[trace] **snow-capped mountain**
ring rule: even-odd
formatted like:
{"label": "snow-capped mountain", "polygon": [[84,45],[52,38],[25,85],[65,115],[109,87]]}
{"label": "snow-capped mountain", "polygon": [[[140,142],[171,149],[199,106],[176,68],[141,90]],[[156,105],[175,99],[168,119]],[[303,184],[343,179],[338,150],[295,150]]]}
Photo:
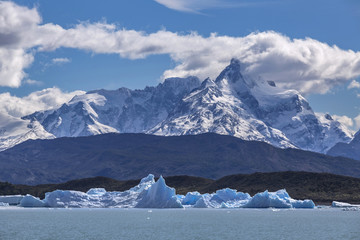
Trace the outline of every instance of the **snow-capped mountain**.
{"label": "snow-capped mountain", "polygon": [[47,132],[57,137],[70,136],[75,137],[99,134],[111,132],[128,133],[147,133],[159,135],[175,135],[196,134],[210,132],[235,136],[247,140],[254,140],[267,142],[278,147],[291,147],[320,152],[325,152],[339,142],[349,142],[352,138],[351,132],[328,115],[324,116],[317,116],[313,111],[304,97],[294,90],[284,90],[277,87],[274,82],[267,82],[260,79],[254,79],[241,73],[241,66],[239,60],[233,59],[214,81],[208,78],[202,82],[197,77],[167,79],[156,87],[147,87],[143,90],[131,90],[124,88],[112,91],[102,90],[92,91],[80,96],[76,96],[69,102],[57,109],[35,113],[22,118],[34,122],[39,122]]}
{"label": "snow-capped mountain", "polygon": [[167,79],[156,87],[147,87],[143,90],[132,90],[125,88],[110,91],[104,90],[100,90],[92,91],[80,96],[75,96],[69,103],[63,104],[59,109],[40,112],[22,118],[41,122],[45,129],[57,137],[72,136],[70,137],[85,136],[112,132],[129,133],[136,133],[145,132],[152,128],[160,122],[164,121],[175,107],[191,90],[200,86],[200,80],[195,77],[184,78],[186,79],[176,78]]}
{"label": "snow-capped mountain", "polygon": [[10,148],[20,143],[30,139],[50,139],[55,138],[55,136],[46,131],[40,123],[36,121],[24,120],[5,114],[0,112],[0,151]]}
{"label": "snow-capped mountain", "polygon": [[276,87],[275,83],[252,79],[241,75],[240,64],[238,60],[233,59],[230,65],[223,70],[216,80],[206,79],[201,86],[193,91],[180,102],[177,107],[167,119],[148,132],[161,135],[172,135],[195,134],[206,132],[212,132],[231,135],[247,140],[264,141],[279,147],[294,147],[323,153],[338,142],[347,142],[351,140],[352,135],[346,128],[329,116],[323,118],[316,116],[304,97],[294,90],[284,90]]}

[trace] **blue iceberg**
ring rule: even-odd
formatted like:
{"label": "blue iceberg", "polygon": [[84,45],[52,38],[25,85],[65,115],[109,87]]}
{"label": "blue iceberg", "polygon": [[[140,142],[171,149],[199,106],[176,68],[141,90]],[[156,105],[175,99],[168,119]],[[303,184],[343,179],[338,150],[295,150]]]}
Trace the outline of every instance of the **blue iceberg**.
{"label": "blue iceberg", "polygon": [[26,207],[41,207],[64,208],[185,208],[279,208],[314,208],[315,206],[312,200],[296,200],[291,198],[285,189],[274,192],[265,191],[257,194],[252,197],[247,193],[239,192],[236,190],[228,188],[222,189],[210,194],[208,193],[202,194],[198,192],[189,192],[185,195],[176,195],[176,190],[166,185],[165,180],[162,176],[155,182],[154,175],[150,174],[142,179],[138,185],[124,192],[108,192],[103,188],[93,188],[86,192],[66,190],[57,190],[46,193],[43,200],[30,195],[22,196],[14,200],[20,200],[19,206]]}
{"label": "blue iceberg", "polygon": [[141,193],[138,198],[139,200],[135,207],[138,208],[183,208],[182,204],[181,203],[176,196],[174,188],[171,188],[166,185],[164,178],[161,175],[157,182],[153,184],[147,189],[142,192]]}

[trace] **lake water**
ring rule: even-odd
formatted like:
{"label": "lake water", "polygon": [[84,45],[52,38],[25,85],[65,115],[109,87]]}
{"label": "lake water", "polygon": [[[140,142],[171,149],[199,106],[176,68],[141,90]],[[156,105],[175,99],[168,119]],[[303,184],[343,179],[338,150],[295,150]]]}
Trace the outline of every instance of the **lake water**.
{"label": "lake water", "polygon": [[36,209],[13,208],[0,208],[0,240],[14,239],[18,240],[27,239],[47,239],[51,240],[60,239],[108,239],[152,239],[156,240],[169,239],[189,239],[193,240],[210,239],[348,239],[360,239],[360,211],[343,211],[336,209],[294,210],[248,209],[227,210],[219,209],[187,209],[183,210],[173,209],[166,210],[156,209]]}

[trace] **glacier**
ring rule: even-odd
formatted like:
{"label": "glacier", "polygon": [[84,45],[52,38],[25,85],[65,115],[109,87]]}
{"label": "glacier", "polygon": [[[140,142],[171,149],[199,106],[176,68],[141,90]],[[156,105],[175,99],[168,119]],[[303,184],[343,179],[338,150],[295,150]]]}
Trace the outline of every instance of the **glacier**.
{"label": "glacier", "polygon": [[[247,193],[239,192],[236,190],[228,188],[222,189],[210,194],[209,193],[201,194],[198,192],[189,192],[185,195],[177,195],[175,189],[167,186],[165,180],[162,176],[156,181],[154,175],[150,174],[141,180],[139,184],[132,188],[123,192],[109,192],[102,188],[93,188],[86,192],[67,190],[56,190],[51,192],[47,192],[44,199],[40,199],[31,195],[22,196],[17,196],[17,201],[21,198],[18,206],[23,207],[74,208],[216,208],[214,209],[224,208],[315,208],[315,203],[311,200],[296,200],[291,198],[285,189],[274,192],[265,191],[257,194],[252,197]],[[2,206],[6,206],[9,204],[4,202]]]}

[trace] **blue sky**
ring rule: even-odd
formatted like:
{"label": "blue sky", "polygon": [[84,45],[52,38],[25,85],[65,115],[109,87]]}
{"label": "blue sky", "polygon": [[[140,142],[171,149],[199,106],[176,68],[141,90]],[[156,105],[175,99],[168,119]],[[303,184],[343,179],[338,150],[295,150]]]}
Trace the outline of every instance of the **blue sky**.
{"label": "blue sky", "polygon": [[[0,73],[0,93],[9,93],[18,97],[23,97],[33,92],[55,86],[67,93],[75,90],[114,89],[125,86],[133,89],[156,85],[166,76],[185,75],[214,76],[232,56],[232,46],[237,56],[244,57],[244,69],[253,75],[259,75],[279,82],[283,87],[294,88],[304,93],[315,111],[333,114],[354,129],[360,127],[360,86],[354,83],[349,87],[350,82],[354,80],[359,81],[360,69],[360,3],[356,0],[287,0],[263,1],[177,0],[137,0],[127,1],[109,0],[105,1],[71,0],[56,1],[42,0],[35,1],[19,0],[13,2],[16,7],[4,6],[2,11],[19,12],[22,17],[21,26],[11,23],[0,24],[0,48],[10,48],[3,43],[6,36],[15,36],[24,40],[10,46],[25,51],[19,55],[0,54],[0,61],[7,61],[11,56],[15,56],[13,67],[22,76]],[[258,56],[254,59],[243,55],[247,50],[237,50],[249,42],[253,43],[251,49],[262,47],[270,53],[267,57]],[[113,44],[112,39],[126,38],[133,42],[117,48],[118,43]],[[187,50],[194,41],[194,48],[185,57],[180,53],[181,49]],[[78,40],[73,40],[71,34],[60,35],[67,30],[74,30]],[[307,63],[305,67],[292,57],[292,53]],[[207,45],[199,54],[195,44],[201,46],[202,42]],[[103,34],[105,38],[95,37],[93,42],[88,39],[95,32],[97,37]],[[303,60],[303,55],[308,52],[312,55]],[[207,60],[197,58],[202,53]],[[119,37],[116,32],[124,30]],[[211,37],[211,33],[217,33],[216,37]],[[5,26],[13,26],[9,31]],[[57,36],[56,40],[51,40],[52,36]],[[231,39],[223,39],[224,35]],[[152,42],[147,46],[144,42]],[[294,64],[286,64],[294,60]],[[15,64],[21,62],[20,66]]]}

